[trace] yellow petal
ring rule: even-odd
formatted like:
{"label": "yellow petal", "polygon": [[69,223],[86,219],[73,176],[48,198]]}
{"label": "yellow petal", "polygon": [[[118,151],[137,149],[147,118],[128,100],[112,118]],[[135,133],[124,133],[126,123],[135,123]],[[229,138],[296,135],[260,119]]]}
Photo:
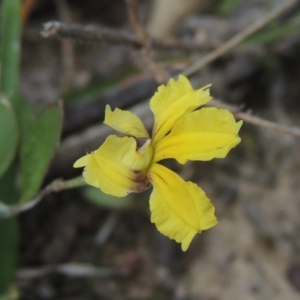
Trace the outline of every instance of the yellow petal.
{"label": "yellow petal", "polygon": [[133,137],[125,137],[121,138],[111,135],[106,140],[98,150],[86,155],[75,162],[74,167],[85,167],[83,174],[86,182],[91,185],[99,188],[105,193],[119,197],[124,196],[131,192],[141,192],[147,187],[148,181],[145,173],[145,169],[149,164],[152,158],[153,150],[149,140],[140,148],[136,151],[137,143]]}
{"label": "yellow petal", "polygon": [[77,160],[73,165],[74,168],[79,168],[84,167],[86,166],[88,162],[88,158],[90,154],[88,154],[84,156]]}
{"label": "yellow petal", "polygon": [[153,191],[150,198],[151,222],[155,223],[159,231],[170,238],[175,240],[180,243],[183,251],[187,250],[194,236],[202,231],[210,228],[217,224],[217,220],[214,214],[215,209],[203,191],[195,184],[191,182],[186,182],[175,173],[163,166],[158,164],[153,164],[150,169],[149,174],[149,179],[153,186]]}
{"label": "yellow petal", "polygon": [[128,111],[124,111],[120,109],[116,108],[113,112],[108,104],[107,106],[106,104],[105,117],[104,123],[109,126],[115,130],[119,132],[139,138],[141,137],[145,137],[149,138],[149,135],[142,122],[138,116]]}
{"label": "yellow petal", "polygon": [[240,141],[238,133],[243,121],[236,122],[233,115],[229,111],[222,109],[212,108],[203,108],[200,110],[187,114],[176,122],[171,132],[158,143],[155,148],[154,162],[155,162],[168,158],[175,158],[178,162],[183,164],[188,160],[201,160],[205,161],[214,158],[222,158],[226,156],[230,149],[237,145]]}
{"label": "yellow petal", "polygon": [[208,86],[198,90],[194,90],[189,81],[185,76],[179,75],[178,81],[170,80],[167,86],[161,85],[150,101],[150,106],[155,118],[155,122],[153,130],[153,143],[155,144],[165,135],[170,131],[177,120],[185,114],[194,110],[198,107],[208,102],[211,98],[209,93]]}

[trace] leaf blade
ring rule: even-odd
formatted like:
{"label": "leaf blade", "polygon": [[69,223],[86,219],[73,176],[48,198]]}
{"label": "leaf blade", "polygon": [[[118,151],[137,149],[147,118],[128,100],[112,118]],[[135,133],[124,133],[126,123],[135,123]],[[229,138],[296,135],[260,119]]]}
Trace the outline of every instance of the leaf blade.
{"label": "leaf blade", "polygon": [[46,108],[41,114],[31,121],[27,131],[24,135],[21,146],[21,165],[22,187],[22,196],[20,202],[22,204],[26,203],[36,194],[40,187],[48,167],[56,149],[58,146],[62,128],[62,120],[63,114],[62,103],[57,103]]}
{"label": "leaf blade", "polygon": [[20,0],[4,0],[2,8],[1,29],[1,49],[0,47],[1,72],[0,85],[1,91],[5,93],[9,98],[14,95],[18,88],[19,73],[20,57],[20,47],[21,25],[21,5]]}
{"label": "leaf blade", "polygon": [[[0,294],[5,293],[9,287],[14,276],[17,264],[18,254],[19,232],[18,219],[15,217],[11,218],[5,219],[0,219],[0,239],[1,243],[0,250],[0,264],[1,268],[0,277]],[[0,199],[4,201],[7,204],[11,204],[15,203],[19,196],[18,189],[16,185],[17,168],[16,164],[12,164],[11,166],[0,180]]]}
{"label": "leaf blade", "polygon": [[0,142],[1,145],[0,150],[0,178],[5,173],[12,161],[15,155],[17,147],[18,139],[18,127],[16,118],[12,106],[4,96],[0,95]]}

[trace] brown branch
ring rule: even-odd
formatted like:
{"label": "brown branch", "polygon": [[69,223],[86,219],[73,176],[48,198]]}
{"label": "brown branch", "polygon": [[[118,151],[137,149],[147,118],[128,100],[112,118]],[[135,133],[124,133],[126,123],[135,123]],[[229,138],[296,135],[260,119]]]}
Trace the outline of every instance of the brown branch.
{"label": "brown branch", "polygon": [[274,122],[269,121],[259,117],[251,115],[251,114],[245,112],[241,112],[240,109],[235,106],[227,104],[218,100],[214,99],[209,102],[209,106],[212,106],[225,109],[228,110],[239,119],[243,120],[246,122],[254,125],[260,127],[273,130],[284,134],[288,134],[296,137],[300,137],[300,128],[296,127],[292,127],[284,126]]}
{"label": "brown branch", "polygon": [[96,27],[88,25],[70,24],[70,25],[62,23],[55,21],[44,23],[43,28],[41,35],[46,38],[55,37],[71,40],[84,43],[95,43],[106,42],[114,44],[128,44],[134,47],[138,48],[142,46],[141,42],[140,42],[134,37],[132,35],[125,32],[115,30],[101,27]]}
{"label": "brown branch", "polygon": [[144,46],[139,50],[140,57],[144,65],[152,75],[158,83],[162,84],[167,82],[169,78],[165,71],[155,63],[151,56],[151,40],[148,34],[145,29],[142,25],[139,19],[138,13],[138,9],[137,0],[126,0],[129,18],[130,22],[135,33],[136,37]]}
{"label": "brown branch", "polygon": [[128,13],[129,19],[132,27],[135,33],[137,40],[139,40],[144,47],[150,49],[151,45],[151,39],[150,39],[148,34],[145,29],[142,25],[139,18],[137,0],[126,0]]}
{"label": "brown branch", "polygon": [[286,3],[280,7],[272,11],[263,18],[260,19],[246,28],[242,31],[238,33],[218,48],[202,58],[191,66],[184,70],[183,75],[190,76],[202,68],[223,55],[233,48],[235,47],[251,35],[265,26],[270,22],[289,9],[296,4],[298,0],[293,0]]}
{"label": "brown branch", "polygon": [[[127,32],[100,27],[79,25],[80,24],[66,24],[55,21],[44,23],[41,33],[42,36],[46,38],[57,37],[55,38],[69,39],[77,42],[86,43],[100,43],[107,42],[113,44],[119,44],[128,45],[136,48],[140,48],[144,46],[143,42],[138,39]],[[207,51],[215,48],[218,44],[211,42],[200,43],[182,40],[169,39],[161,40],[151,38],[151,45],[153,49],[171,51],[169,50],[189,51],[187,52],[196,51]]]}
{"label": "brown branch", "polygon": [[118,275],[118,270],[112,268],[100,267],[96,267],[91,265],[80,263],[76,263],[71,263],[56,265],[49,265],[43,266],[39,268],[26,268],[18,270],[16,276],[17,280],[32,280],[46,276],[54,274],[60,274],[72,278],[89,278],[93,277],[110,278]]}

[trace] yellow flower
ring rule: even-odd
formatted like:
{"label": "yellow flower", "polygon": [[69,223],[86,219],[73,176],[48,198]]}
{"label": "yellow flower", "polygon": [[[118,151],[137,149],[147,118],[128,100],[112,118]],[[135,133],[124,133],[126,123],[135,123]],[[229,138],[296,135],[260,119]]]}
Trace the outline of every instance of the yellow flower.
{"label": "yellow flower", "polygon": [[164,159],[173,158],[183,165],[189,160],[210,160],[214,158],[224,158],[230,150],[240,142],[238,135],[242,122],[236,122],[233,116],[229,111],[212,107],[195,110],[205,104],[211,99],[208,86],[195,91],[186,77],[180,75],[178,81],[170,80],[167,86],[161,85],[150,101],[150,106],[155,120],[151,138],[139,117],[128,111],[123,111],[117,108],[113,112],[107,104],[105,115],[105,124],[128,136],[120,137],[113,135],[109,136],[100,148],[76,161],[74,167],[85,167],[83,174],[86,182],[91,185],[100,188],[103,192],[120,197],[132,192],[141,192],[152,184],[153,190],[150,199],[151,220],[162,234],[181,243],[182,250],[186,251],[195,235],[217,224],[214,207],[201,188],[191,182],[185,182],[181,177],[158,162]]}

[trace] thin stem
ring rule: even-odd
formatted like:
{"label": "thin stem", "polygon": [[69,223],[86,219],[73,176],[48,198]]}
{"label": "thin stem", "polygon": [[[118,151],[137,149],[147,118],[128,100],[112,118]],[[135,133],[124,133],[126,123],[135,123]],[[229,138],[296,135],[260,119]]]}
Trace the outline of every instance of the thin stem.
{"label": "thin stem", "polygon": [[[80,25],[78,24],[67,24],[55,21],[44,23],[41,35],[45,38],[49,38],[53,37],[72,40],[77,42],[86,43],[100,43],[107,42],[113,44],[118,44],[129,45],[136,48],[140,48],[144,46],[143,41],[132,35],[127,32],[100,27]],[[218,45],[214,42],[205,41],[205,43],[194,42],[190,41],[180,40],[168,38],[164,40],[157,39],[148,37],[151,39],[151,47],[160,50],[179,50],[191,52],[192,51],[207,51],[214,48]]]}
{"label": "thin stem", "polygon": [[183,75],[190,76],[202,68],[218,58],[223,55],[230,50],[235,47],[247,38],[276,18],[284,12],[289,9],[295,4],[296,4],[297,0],[293,0],[288,2],[266,15],[265,18],[260,19],[240,32],[224,43],[218,48],[207,55],[183,71]]}
{"label": "thin stem", "polygon": [[164,70],[159,66],[156,63],[152,58],[151,51],[151,40],[147,32],[140,21],[138,14],[138,9],[137,0],[126,0],[129,18],[132,27],[135,33],[137,39],[142,43],[143,47],[139,51],[140,57],[142,62],[145,67],[151,74],[157,82],[161,84],[163,83],[167,83],[168,79],[168,76]]}
{"label": "thin stem", "polygon": [[151,43],[151,39],[150,39],[148,34],[145,29],[142,25],[139,18],[137,0],[126,0],[128,13],[129,19],[132,27],[135,33],[137,40],[139,40],[144,47],[149,48],[150,48]]}
{"label": "thin stem", "polygon": [[33,268],[29,269],[27,268],[18,270],[16,276],[17,280],[32,280],[53,274],[60,274],[72,278],[90,278],[95,277],[110,278],[118,275],[118,270],[113,268],[103,267],[96,267],[92,265],[75,262],[71,263],[55,265],[48,265],[37,268]]}
{"label": "thin stem", "polygon": [[86,185],[86,184],[84,180],[81,176],[70,180],[64,181],[61,179],[57,179],[48,185],[37,194],[36,197],[26,203],[22,205],[7,205],[2,202],[0,202],[0,218],[7,218],[28,210],[32,208],[38,204],[45,196],[53,192],[60,192],[60,191],[72,188],[79,187]]}
{"label": "thin stem", "polygon": [[228,110],[239,119],[243,120],[248,123],[261,127],[268,129],[269,129],[282,133],[291,135],[296,137],[300,137],[300,128],[296,127],[289,127],[281,125],[277,123],[266,120],[252,115],[248,113],[242,112],[235,106],[229,105],[218,100],[213,99],[209,103],[210,106],[221,108]]}

